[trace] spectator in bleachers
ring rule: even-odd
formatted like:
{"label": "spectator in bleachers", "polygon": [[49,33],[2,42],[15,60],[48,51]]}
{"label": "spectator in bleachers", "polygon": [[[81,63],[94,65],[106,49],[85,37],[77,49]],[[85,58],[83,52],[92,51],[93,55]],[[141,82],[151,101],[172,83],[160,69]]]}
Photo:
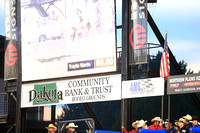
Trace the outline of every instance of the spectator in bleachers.
{"label": "spectator in bleachers", "polygon": [[185,124],[186,130],[189,130],[190,127],[192,127],[192,123],[188,121],[191,121],[192,119],[192,118],[188,113],[185,117],[184,115],[183,117],[186,122],[186,126]]}
{"label": "spectator in bleachers", "polygon": [[178,131],[179,129],[178,122],[175,122],[174,125],[174,126]]}
{"label": "spectator in bleachers", "polygon": [[48,127],[44,127],[48,130],[48,133],[55,133],[55,132],[57,129],[57,127],[52,124],[48,124],[50,125]]}
{"label": "spectator in bleachers", "polygon": [[181,117],[178,121],[178,124],[179,128],[178,133],[188,133],[188,129],[187,131],[185,125],[186,125],[186,121],[182,118]]}
{"label": "spectator in bleachers", "polygon": [[139,128],[147,129],[148,128],[146,124],[147,121],[144,121],[143,119],[139,121],[137,125],[138,128],[141,129]]}
{"label": "spectator in bleachers", "polygon": [[199,117],[197,116],[192,116],[192,123],[193,127],[200,127],[199,123],[198,125],[199,119]]}
{"label": "spectator in bleachers", "polygon": [[178,133],[178,131],[175,127],[175,125],[174,121],[170,119],[170,120],[169,124],[170,128],[168,128],[168,119],[164,122],[165,126],[165,129],[167,133],[168,133],[168,129],[169,131],[169,133]]}
{"label": "spectator in bleachers", "polygon": [[67,133],[75,133],[75,128],[78,128],[78,126],[73,123],[69,123],[68,127],[67,125],[66,128],[67,129],[68,129]]}
{"label": "spectator in bleachers", "polygon": [[139,121],[136,121],[132,123],[132,127],[134,128],[132,131],[128,132],[122,124],[121,128],[123,129],[124,133],[138,133],[138,127],[137,126]]}
{"label": "spectator in bleachers", "polygon": [[151,120],[151,121],[155,123],[151,125],[147,128],[150,129],[162,130],[162,126],[161,128],[160,124],[162,120],[160,117],[156,117]]}

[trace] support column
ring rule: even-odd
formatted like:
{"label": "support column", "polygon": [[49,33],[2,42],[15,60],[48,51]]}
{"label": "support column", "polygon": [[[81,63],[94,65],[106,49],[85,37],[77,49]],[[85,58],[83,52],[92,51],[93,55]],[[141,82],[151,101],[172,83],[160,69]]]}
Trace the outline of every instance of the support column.
{"label": "support column", "polygon": [[[129,32],[127,27],[129,26],[128,21],[128,16],[129,10],[130,10],[128,5],[130,4],[129,0],[123,0],[122,3],[122,37],[122,56],[121,65],[122,81],[125,81],[131,78],[131,69],[128,64],[128,58],[129,52],[128,48]],[[121,125],[122,125],[129,131],[133,128],[131,127],[132,119],[132,99],[122,99],[121,102]]]}
{"label": "support column", "polygon": [[55,126],[55,119],[56,109],[56,105],[51,105],[51,124],[52,122]]}

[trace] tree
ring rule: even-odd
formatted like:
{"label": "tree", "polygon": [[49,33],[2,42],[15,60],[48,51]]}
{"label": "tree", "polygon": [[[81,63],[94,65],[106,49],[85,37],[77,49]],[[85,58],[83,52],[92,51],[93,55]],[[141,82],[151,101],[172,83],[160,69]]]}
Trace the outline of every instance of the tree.
{"label": "tree", "polygon": [[[149,58],[149,68],[151,69],[155,69],[159,70],[160,69],[160,65],[162,54],[161,50],[160,52],[159,50],[158,53],[154,56],[152,57],[154,58]],[[183,60],[179,61],[178,63],[180,67],[184,74],[185,73],[187,72],[187,63]],[[177,73],[175,69],[174,68],[173,64],[171,62],[170,64],[170,75],[177,75]],[[194,72],[190,69],[188,70],[189,74],[193,73]]]}

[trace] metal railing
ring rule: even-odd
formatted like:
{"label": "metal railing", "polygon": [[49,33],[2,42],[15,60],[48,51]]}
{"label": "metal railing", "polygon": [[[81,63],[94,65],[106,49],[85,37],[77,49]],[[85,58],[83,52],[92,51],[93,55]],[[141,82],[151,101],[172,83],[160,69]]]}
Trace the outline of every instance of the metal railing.
{"label": "metal railing", "polygon": [[81,119],[71,120],[63,121],[59,122],[58,129],[58,133],[62,133],[63,129],[65,128],[66,124],[73,122],[85,122],[86,123],[88,127],[91,132],[92,133],[94,133],[95,127],[95,123],[93,119],[91,118],[87,118],[85,119]]}

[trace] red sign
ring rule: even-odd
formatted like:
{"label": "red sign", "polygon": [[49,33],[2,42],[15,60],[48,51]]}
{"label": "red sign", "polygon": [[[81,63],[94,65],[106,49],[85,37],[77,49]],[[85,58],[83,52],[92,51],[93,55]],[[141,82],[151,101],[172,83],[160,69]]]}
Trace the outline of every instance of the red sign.
{"label": "red sign", "polygon": [[5,54],[5,60],[7,65],[9,66],[13,66],[17,60],[17,51],[16,47],[12,44],[9,44],[6,49]]}
{"label": "red sign", "polygon": [[[142,47],[146,41],[146,32],[143,26],[139,24],[135,24],[135,25],[132,29],[130,33],[130,39],[131,45],[134,49],[138,49]],[[134,44],[133,41],[133,31],[134,33]]]}

